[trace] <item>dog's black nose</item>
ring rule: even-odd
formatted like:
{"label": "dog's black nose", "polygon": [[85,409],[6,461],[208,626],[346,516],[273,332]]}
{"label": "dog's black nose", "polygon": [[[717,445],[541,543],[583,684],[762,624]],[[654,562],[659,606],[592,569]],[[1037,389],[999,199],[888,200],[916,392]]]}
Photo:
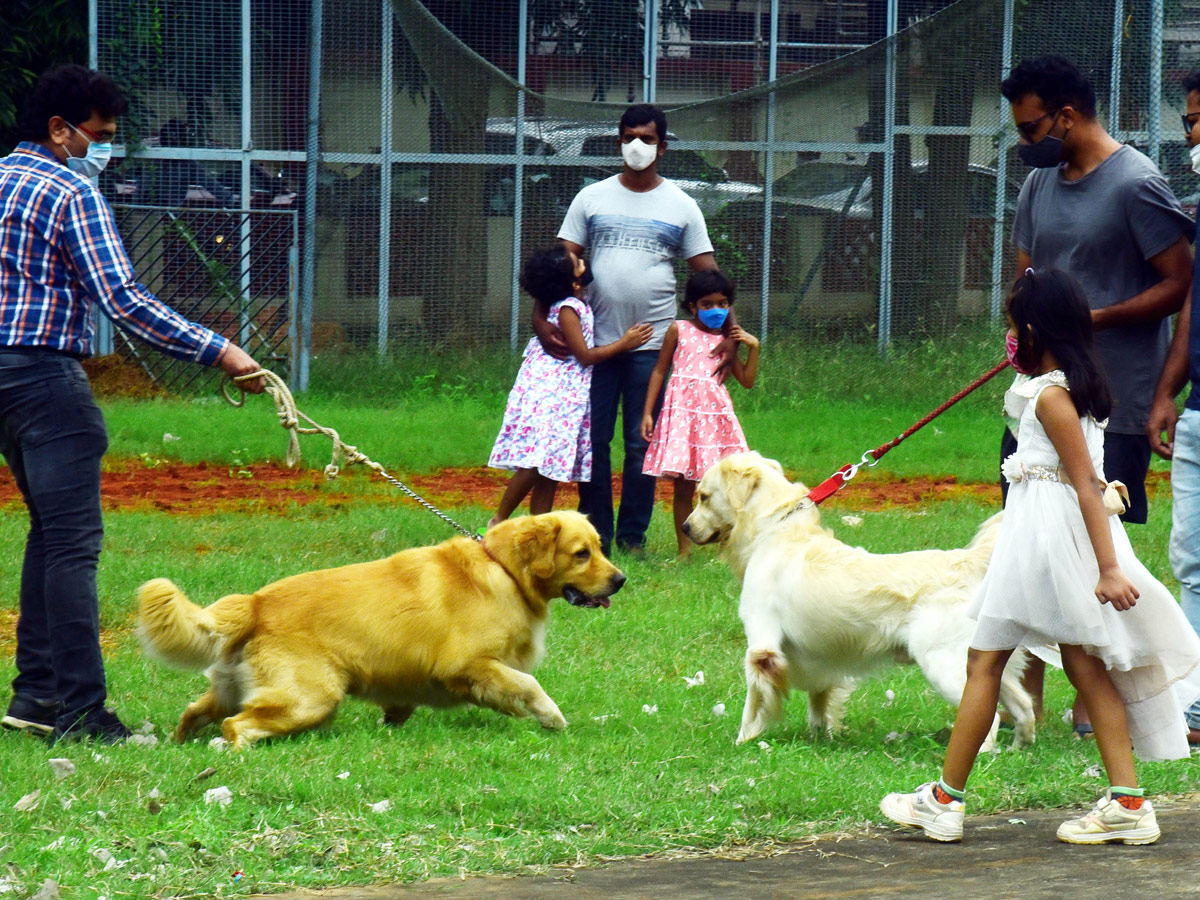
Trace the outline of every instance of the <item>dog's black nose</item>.
{"label": "dog's black nose", "polygon": [[681,529],[686,536],[691,537],[691,530],[690,525],[686,519],[681,528]]}
{"label": "dog's black nose", "polygon": [[612,586],[611,593],[614,594],[620,590],[627,580],[626,576],[620,572],[615,573],[610,582]]}

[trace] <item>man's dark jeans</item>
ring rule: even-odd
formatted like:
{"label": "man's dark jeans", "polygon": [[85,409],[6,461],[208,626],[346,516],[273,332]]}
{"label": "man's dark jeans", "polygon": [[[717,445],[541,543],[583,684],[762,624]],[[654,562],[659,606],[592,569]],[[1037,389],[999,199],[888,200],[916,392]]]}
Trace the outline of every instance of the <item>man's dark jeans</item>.
{"label": "man's dark jeans", "polygon": [[108,445],[105,423],[78,360],[50,351],[0,349],[0,448],[29,510],[30,522],[22,570],[14,694],[60,703],[58,724],[65,728],[89,710],[103,706],[106,696],[105,676],[99,642],[99,616],[96,577],[103,530],[100,501],[100,461]]}
{"label": "man's dark jeans", "polygon": [[[592,481],[579,484],[580,511],[587,515],[599,534],[606,551],[611,548],[614,537],[611,448],[619,408],[622,412],[625,451],[620,504],[615,533],[616,545],[623,549],[643,546],[653,509],[656,478],[643,474],[642,467],[648,444],[640,435],[641,422],[649,380],[658,356],[657,350],[624,353],[593,366],[591,388],[591,436],[593,448]],[[654,408],[656,418],[661,405],[664,391],[660,391]]]}

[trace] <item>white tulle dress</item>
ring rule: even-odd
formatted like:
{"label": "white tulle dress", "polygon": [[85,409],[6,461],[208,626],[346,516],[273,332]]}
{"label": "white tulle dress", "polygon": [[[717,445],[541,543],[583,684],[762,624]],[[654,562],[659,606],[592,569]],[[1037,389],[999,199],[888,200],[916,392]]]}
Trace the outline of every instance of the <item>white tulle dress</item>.
{"label": "white tulle dress", "polygon": [[[1063,371],[1055,370],[1013,387],[1005,396],[1006,413],[1019,420],[1018,451],[1004,462],[1003,473],[1010,485],[1001,532],[986,574],[968,612],[978,622],[972,646],[983,651],[1023,647],[1054,665],[1062,665],[1056,643],[1078,645],[1104,662],[1124,702],[1135,751],[1142,760],[1185,759],[1189,754],[1182,708],[1200,695],[1200,641],[1174,597],[1137,559],[1119,518],[1108,517],[1118,564],[1141,595],[1132,609],[1120,612],[1094,595],[1100,573],[1073,486],[1063,481],[1060,458],[1036,415],[1037,399],[1045,388],[1055,384],[1070,389]],[[1087,415],[1080,421],[1095,471],[1103,479],[1103,426]]]}

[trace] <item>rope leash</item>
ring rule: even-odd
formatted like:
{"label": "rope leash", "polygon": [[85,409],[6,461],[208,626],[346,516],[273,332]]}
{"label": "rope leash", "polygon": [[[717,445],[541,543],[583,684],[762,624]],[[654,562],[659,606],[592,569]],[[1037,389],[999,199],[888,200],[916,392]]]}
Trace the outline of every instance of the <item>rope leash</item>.
{"label": "rope leash", "polygon": [[810,491],[807,499],[811,505],[818,505],[855,477],[862,467],[872,467],[890,450],[1009,366],[1009,361],[1005,359],[922,418],[898,436],[874,449],[864,453],[858,462],[845,465],[833,473],[830,477]]}
{"label": "rope leash", "polygon": [[[238,383],[262,377],[266,383],[266,392],[274,402],[281,427],[289,431],[289,442],[285,460],[288,468],[294,468],[301,459],[299,434],[323,434],[332,441],[332,454],[330,463],[323,468],[327,479],[332,480],[337,477],[343,464],[347,466],[361,463],[397,487],[413,500],[438,517],[464,536],[480,542],[481,537],[465,528],[386,471],[382,465],[372,460],[355,447],[344,442],[336,430],[321,425],[299,410],[290,389],[280,377],[269,370],[261,369],[250,374],[233,377],[228,376],[221,383],[221,394],[230,405],[241,408],[245,402],[245,392]],[[230,381],[240,388],[240,396],[237,400],[229,394],[228,387]],[[299,425],[301,419],[308,423],[311,428]]]}

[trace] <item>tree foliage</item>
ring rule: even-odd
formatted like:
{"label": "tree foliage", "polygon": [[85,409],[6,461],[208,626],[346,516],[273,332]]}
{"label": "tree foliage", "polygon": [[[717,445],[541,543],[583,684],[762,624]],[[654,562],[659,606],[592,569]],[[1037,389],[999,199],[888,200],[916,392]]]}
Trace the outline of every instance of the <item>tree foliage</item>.
{"label": "tree foliage", "polygon": [[23,99],[38,76],[47,69],[62,63],[86,64],[88,59],[88,13],[87,0],[5,0],[0,5],[0,152],[7,153],[16,143],[16,123]]}

